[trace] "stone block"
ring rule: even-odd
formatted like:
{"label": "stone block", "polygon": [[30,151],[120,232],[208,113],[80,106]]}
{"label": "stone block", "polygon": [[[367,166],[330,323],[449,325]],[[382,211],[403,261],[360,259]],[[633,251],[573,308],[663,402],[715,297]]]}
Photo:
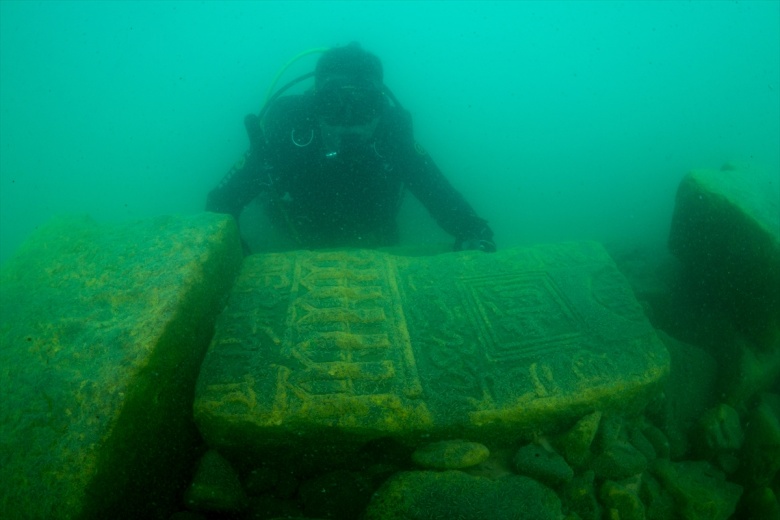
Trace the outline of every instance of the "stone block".
{"label": "stone block", "polygon": [[768,390],[777,385],[780,380],[780,338],[774,348],[760,351],[739,337],[728,350],[729,359],[721,377],[719,383],[725,402],[735,408],[742,409],[749,407],[752,400],[762,392]]}
{"label": "stone block", "polygon": [[583,417],[571,428],[565,433],[561,435],[556,439],[555,444],[563,455],[566,460],[573,468],[578,469],[584,465],[592,456],[591,447],[598,431],[600,422],[603,414],[597,411],[589,414]]}
{"label": "stone block", "polygon": [[723,389],[718,387],[718,367],[715,359],[705,351],[695,346],[679,341],[659,330],[659,336],[669,351],[671,361],[670,374],[664,385],[664,402],[654,414],[654,421],[663,428],[670,443],[671,454],[673,458],[679,458],[689,451],[690,447],[688,437],[700,417],[707,409],[715,404],[719,393]]}
{"label": "stone block", "polygon": [[761,395],[756,404],[755,408],[751,410],[746,419],[745,439],[741,454],[741,466],[738,477],[740,481],[751,488],[769,486],[776,480],[780,469],[780,395],[776,394],[766,393]]}
{"label": "stone block", "polygon": [[188,507],[197,511],[221,513],[238,513],[246,508],[248,500],[237,474],[229,462],[215,451],[211,450],[204,454],[199,463],[194,478],[185,495],[184,500]]}
{"label": "stone block", "polygon": [[678,189],[669,240],[670,249],[685,265],[692,285],[703,287],[703,296],[712,304],[726,310],[736,326],[756,343],[765,348],[776,343],[780,334],[780,179],[753,171],[726,168],[722,170],[696,170],[689,173],[682,181]]}
{"label": "stone block", "polygon": [[603,483],[601,487],[600,494],[601,501],[607,511],[607,518],[617,518],[621,520],[646,520],[646,514],[645,507],[640,497],[640,487],[642,479],[641,475],[638,475],[633,478],[618,482],[608,480]]}
{"label": "stone block", "polygon": [[[700,458],[711,460],[716,460],[732,458],[742,446],[744,435],[738,412],[734,408],[722,403],[702,414],[698,426],[694,430],[694,453]],[[729,474],[728,464],[718,464],[723,469]]]}
{"label": "stone block", "polygon": [[223,305],[241,261],[241,250],[234,221],[224,216],[204,214],[190,217],[163,217],[127,224],[99,225],[86,218],[60,218],[39,229],[0,271],[0,440],[0,518],[155,518],[165,513],[165,504],[176,499],[189,477],[191,449],[198,437],[189,415],[197,372],[213,330],[214,319]]}
{"label": "stone block", "polygon": [[562,456],[537,444],[529,444],[520,448],[516,453],[513,459],[514,465],[518,473],[532,478],[552,488],[557,488],[573,479],[575,473]]}
{"label": "stone block", "polygon": [[663,459],[657,459],[652,470],[653,474],[661,484],[663,491],[669,493],[673,500],[677,517],[686,520],[726,520],[732,517],[742,494],[743,487],[726,480],[724,473],[720,471],[706,461],[695,461],[673,462]]}
{"label": "stone block", "polygon": [[565,485],[562,495],[564,505],[564,509],[572,512],[576,514],[583,520],[601,520],[602,516],[602,508],[597,499],[595,487],[595,474],[591,471],[587,471],[583,473],[575,475],[574,478]]}
{"label": "stone block", "polygon": [[450,440],[428,444],[416,449],[412,455],[412,459],[419,467],[430,469],[462,469],[477,466],[489,458],[490,454],[488,447],[478,443],[456,440]]}
{"label": "stone block", "polygon": [[644,455],[631,444],[626,441],[618,441],[606,447],[604,451],[597,455],[592,461],[590,465],[596,476],[600,478],[616,480],[625,479],[643,472],[648,467],[648,462]]}
{"label": "stone block", "polygon": [[523,518],[538,520],[557,520],[562,517],[561,501],[553,491],[532,479],[521,476],[513,475],[494,480],[483,477],[470,476],[462,472],[450,470],[438,472],[426,471],[400,472],[387,481],[374,495],[363,516],[364,520],[389,520],[393,519],[418,520],[434,518],[461,518],[473,520],[489,518],[495,520]]}
{"label": "stone block", "polygon": [[639,407],[668,372],[669,357],[626,282],[602,247],[594,242],[506,250],[495,254],[464,252],[425,258],[398,257],[366,250],[272,254],[247,257],[205,359],[196,391],[195,419],[210,445],[242,458],[271,446],[323,447],[329,443],[355,444],[374,438],[388,437],[414,445],[422,439],[464,438],[481,442],[502,439],[572,421],[593,410]]}

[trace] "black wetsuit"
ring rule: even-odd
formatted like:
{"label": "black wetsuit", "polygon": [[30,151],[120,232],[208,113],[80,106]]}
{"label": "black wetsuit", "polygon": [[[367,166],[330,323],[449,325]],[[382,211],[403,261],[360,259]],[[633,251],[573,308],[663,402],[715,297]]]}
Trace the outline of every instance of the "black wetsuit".
{"label": "black wetsuit", "polygon": [[475,239],[491,240],[492,232],[460,194],[454,189],[431,159],[414,141],[410,117],[406,111],[388,105],[384,110],[372,138],[350,148],[343,148],[335,154],[328,150],[312,110],[312,97],[308,95],[283,96],[270,107],[265,119],[263,144],[250,150],[208,196],[206,210],[232,214],[238,218],[244,206],[265,190],[269,195],[268,210],[271,221],[295,239],[300,247],[311,248],[351,246],[358,247],[373,247],[397,244],[398,238],[396,219],[401,203],[404,189],[408,189],[421,201],[441,227],[459,241]]}

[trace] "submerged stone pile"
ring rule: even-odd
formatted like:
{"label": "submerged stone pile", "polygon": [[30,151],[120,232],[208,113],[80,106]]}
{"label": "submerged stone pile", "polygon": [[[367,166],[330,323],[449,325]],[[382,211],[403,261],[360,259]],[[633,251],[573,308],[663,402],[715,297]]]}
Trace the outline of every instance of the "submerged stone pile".
{"label": "submerged stone pile", "polygon": [[696,358],[709,357],[717,372],[717,383],[709,394],[710,402],[707,410],[697,415],[687,431],[691,446],[680,454],[710,461],[745,489],[737,514],[741,518],[780,518],[780,332],[780,178],[749,169],[741,169],[728,164],[719,170],[699,170],[689,173],[680,184],[669,240],[670,251],[678,258],[680,267],[669,295],[667,311],[659,311],[656,325],[678,338],[699,346]]}
{"label": "submerged stone pile", "polygon": [[715,519],[780,517],[780,328],[777,302],[780,232],[780,197],[755,174],[730,169],[693,172],[682,181],[669,246],[679,260],[638,272],[635,260],[594,243],[555,244],[488,254],[468,252],[413,259],[374,251],[290,252],[241,258],[234,222],[214,215],[161,219],[117,226],[99,226],[82,219],[59,220],[38,232],[0,274],[0,389],[4,405],[0,409],[0,516],[4,518],[248,518],[425,519]]}

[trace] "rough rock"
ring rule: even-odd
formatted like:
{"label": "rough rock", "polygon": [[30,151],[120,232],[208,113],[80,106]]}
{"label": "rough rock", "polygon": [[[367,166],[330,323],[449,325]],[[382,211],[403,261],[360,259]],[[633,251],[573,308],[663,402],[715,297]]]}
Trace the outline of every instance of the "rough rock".
{"label": "rough rock", "polygon": [[575,425],[563,435],[558,438],[555,443],[563,454],[567,462],[574,468],[579,468],[585,464],[591,457],[591,447],[598,431],[600,422],[602,417],[602,413],[597,411],[589,414],[579,419]]}
{"label": "rough rock", "polygon": [[566,510],[573,511],[583,520],[600,520],[602,517],[602,509],[597,498],[594,481],[595,475],[593,471],[587,471],[581,474],[575,475],[573,479],[565,485],[562,496],[563,497]]}
{"label": "rough rock", "polygon": [[669,240],[670,249],[681,261],[686,269],[689,280],[704,288],[706,299],[726,311],[736,326],[762,348],[777,343],[780,332],[780,188],[777,177],[759,172],[728,167],[721,170],[698,170],[690,172],[679,184]]}
{"label": "rough rock", "polygon": [[701,458],[705,458],[712,461],[717,461],[719,466],[729,474],[736,469],[737,460],[736,456],[742,445],[744,436],[738,412],[728,405],[721,403],[721,404],[705,412],[700,419],[698,427],[694,431],[694,437],[695,453]]}
{"label": "rough rock", "polygon": [[652,446],[655,454],[657,458],[670,458],[670,444],[667,437],[662,431],[653,425],[648,425],[643,428],[642,432],[647,440]]}
{"label": "rough rock", "polygon": [[466,473],[473,476],[480,476],[493,479],[498,479],[508,475],[515,474],[512,465],[512,458],[514,453],[514,449],[503,448],[501,449],[495,449],[491,450],[489,458],[477,465],[469,468],[461,469]]}
{"label": "rough rock", "polygon": [[679,341],[660,331],[659,336],[667,347],[671,360],[670,375],[664,385],[664,402],[653,418],[655,423],[663,429],[669,442],[671,455],[674,459],[682,456],[689,451],[688,435],[696,425],[699,418],[708,408],[714,405],[716,401],[718,369],[715,359],[705,351],[695,346]]}
{"label": "rough rock", "polygon": [[654,476],[659,480],[664,490],[672,496],[676,514],[683,520],[728,520],[734,512],[742,493],[742,487],[726,480],[724,473],[705,461],[691,462],[673,462],[663,459],[658,459],[654,464],[652,471]]}
{"label": "rough rock", "polygon": [[761,487],[748,492],[742,502],[736,518],[761,519],[780,519],[780,502],[774,490],[769,487]]}
{"label": "rough rock", "polygon": [[427,472],[402,472],[393,477],[376,492],[364,515],[364,520],[386,520],[402,518],[406,520],[437,518],[459,518],[465,520],[483,520],[487,518],[494,520],[514,519],[533,520],[559,520],[562,516],[560,499],[553,491],[532,479],[521,476],[508,476],[496,480],[471,476],[459,471]]}
{"label": "rough rock", "polygon": [[757,404],[748,415],[746,422],[745,440],[741,454],[741,466],[738,477],[744,484],[751,487],[758,487],[769,486],[777,478],[780,471],[780,395],[767,393],[762,394]]}
{"label": "rough rock", "polygon": [[645,520],[645,507],[640,497],[640,488],[641,476],[637,474],[634,478],[618,482],[608,480],[603,483],[601,487],[600,494],[601,501],[606,509],[608,518],[618,518],[621,520]]}
{"label": "rough rock", "polygon": [[622,442],[627,441],[627,431],[628,431],[626,418],[622,415],[618,414],[604,414],[599,424],[599,428],[595,439],[593,447],[596,453],[606,450],[612,445],[618,442]]}
{"label": "rough rock", "polygon": [[676,514],[676,505],[671,493],[662,487],[658,480],[649,472],[642,473],[640,495],[645,506],[645,511],[647,520],[668,520],[678,518]]}
{"label": "rough rock", "polygon": [[186,505],[194,510],[200,511],[224,513],[241,512],[247,505],[247,497],[241,485],[238,475],[229,462],[215,451],[211,450],[204,454],[199,462],[198,467],[192,482],[186,493],[185,500]]}
{"label": "rough rock", "polygon": [[724,402],[737,409],[748,407],[753,399],[762,392],[770,390],[780,379],[780,338],[773,348],[766,349],[762,351],[758,350],[742,338],[737,337],[729,352],[729,360],[722,363],[728,368],[721,378],[721,387]]}
{"label": "rough rock", "polygon": [[616,441],[608,446],[591,461],[590,467],[595,473],[597,477],[605,479],[620,480],[642,473],[648,467],[648,462],[643,454],[627,441]]}
{"label": "rough rock", "polygon": [[421,439],[467,438],[481,442],[508,438],[521,432],[575,420],[588,410],[642,407],[668,371],[668,355],[619,271],[600,245],[591,242],[506,250],[489,255],[466,251],[425,258],[398,257],[369,250],[298,252],[247,257],[203,365],[196,392],[195,419],[209,444],[237,458],[306,446],[308,455],[323,454],[328,443],[354,446],[372,439],[385,437],[416,446]]}
{"label": "rough rock", "polygon": [[516,453],[513,460],[516,469],[518,473],[532,478],[548,486],[555,488],[571,480],[574,476],[574,472],[561,455],[553,451],[551,451],[537,444],[532,443],[522,447]]}
{"label": "rough rock", "polygon": [[0,271],[0,394],[2,398],[0,414],[0,518],[154,518],[180,495],[188,483],[191,452],[197,438],[190,414],[196,376],[218,315],[241,261],[241,250],[234,219],[210,213],[187,217],[161,217],[127,224],[99,225],[86,218],[59,218],[36,231]]}
{"label": "rough rock", "polygon": [[632,446],[636,448],[649,462],[657,458],[657,453],[653,444],[644,433],[644,429],[638,425],[635,425],[630,428],[628,435],[628,439]]}
{"label": "rough rock", "polygon": [[415,450],[412,456],[413,461],[421,467],[429,469],[462,469],[478,465],[489,458],[490,452],[487,447],[480,443],[456,440],[442,441],[425,445]]}

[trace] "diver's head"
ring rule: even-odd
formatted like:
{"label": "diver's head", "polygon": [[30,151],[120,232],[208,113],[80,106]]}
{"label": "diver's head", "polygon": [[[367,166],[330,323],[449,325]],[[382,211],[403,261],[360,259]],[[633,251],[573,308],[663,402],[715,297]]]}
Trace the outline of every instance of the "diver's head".
{"label": "diver's head", "polygon": [[383,89],[383,72],[380,60],[374,55],[362,49],[359,44],[353,42],[346,46],[333,48],[323,54],[317,64],[315,71],[315,113],[319,120],[326,125],[340,127],[362,127],[370,124],[378,119],[385,104]]}

